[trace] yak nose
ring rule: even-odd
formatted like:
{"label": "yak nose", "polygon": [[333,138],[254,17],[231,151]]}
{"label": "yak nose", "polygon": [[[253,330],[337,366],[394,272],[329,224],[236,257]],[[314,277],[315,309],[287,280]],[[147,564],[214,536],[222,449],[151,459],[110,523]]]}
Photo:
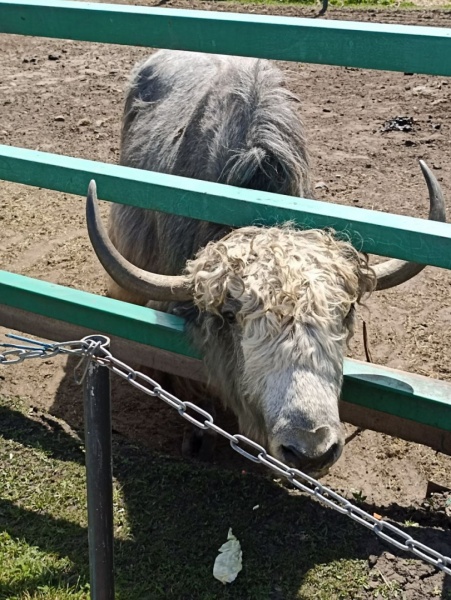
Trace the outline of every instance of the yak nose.
{"label": "yak nose", "polygon": [[288,465],[307,473],[313,473],[320,472],[333,464],[338,459],[341,454],[343,446],[340,442],[335,442],[322,454],[313,456],[305,453],[292,445],[281,445],[281,453]]}

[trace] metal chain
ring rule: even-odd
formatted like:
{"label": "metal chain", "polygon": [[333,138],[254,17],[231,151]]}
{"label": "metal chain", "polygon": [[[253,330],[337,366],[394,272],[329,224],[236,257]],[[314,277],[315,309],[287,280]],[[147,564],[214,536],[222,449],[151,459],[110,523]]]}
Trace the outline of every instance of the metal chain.
{"label": "metal chain", "polygon": [[[413,538],[389,522],[375,518],[340,495],[306,474],[285,464],[272,456],[260,445],[241,434],[230,434],[215,424],[211,414],[192,403],[183,401],[163,389],[158,382],[115,358],[104,346],[109,345],[109,339],[103,336],[89,336],[81,340],[58,343],[45,343],[10,334],[7,336],[19,340],[29,345],[0,344],[0,347],[12,348],[0,354],[0,365],[14,364],[32,358],[50,358],[59,354],[79,355],[81,359],[75,370],[76,383],[82,383],[90,360],[96,361],[127,381],[134,387],[152,397],[157,397],[176,410],[186,420],[202,430],[212,430],[228,440],[232,449],[253,462],[264,465],[279,475],[285,478],[296,488],[314,497],[330,508],[348,517],[374,532],[378,537],[399,549],[411,553],[447,574],[451,576],[451,557],[445,556]],[[102,355],[94,357],[93,353],[99,349]],[[80,370],[82,375],[77,375]]]}

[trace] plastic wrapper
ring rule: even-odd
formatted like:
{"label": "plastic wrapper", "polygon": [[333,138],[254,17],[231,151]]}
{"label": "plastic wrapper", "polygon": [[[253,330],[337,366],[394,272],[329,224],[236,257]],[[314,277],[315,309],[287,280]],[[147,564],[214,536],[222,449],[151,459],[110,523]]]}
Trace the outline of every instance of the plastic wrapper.
{"label": "plastic wrapper", "polygon": [[233,582],[236,578],[238,574],[242,569],[242,554],[240,542],[238,540],[233,534],[231,527],[228,532],[227,541],[219,549],[219,554],[216,558],[213,569],[213,576],[224,584]]}

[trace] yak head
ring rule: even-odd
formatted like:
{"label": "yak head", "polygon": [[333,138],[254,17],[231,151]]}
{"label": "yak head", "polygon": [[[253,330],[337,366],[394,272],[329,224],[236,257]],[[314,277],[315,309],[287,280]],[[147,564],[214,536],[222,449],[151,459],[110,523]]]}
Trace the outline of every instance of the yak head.
{"label": "yak head", "polygon": [[201,348],[206,364],[225,403],[237,415],[241,431],[267,447],[275,457],[307,471],[320,471],[332,464],[340,456],[343,446],[343,435],[339,417],[338,404],[342,381],[344,345],[353,333],[354,305],[373,288],[375,277],[366,260],[349,243],[337,240],[333,233],[320,230],[299,231],[289,226],[267,228],[247,227],[234,230],[222,240],[208,244],[186,268],[186,276],[190,282],[197,318],[189,320],[189,330],[197,346]]}

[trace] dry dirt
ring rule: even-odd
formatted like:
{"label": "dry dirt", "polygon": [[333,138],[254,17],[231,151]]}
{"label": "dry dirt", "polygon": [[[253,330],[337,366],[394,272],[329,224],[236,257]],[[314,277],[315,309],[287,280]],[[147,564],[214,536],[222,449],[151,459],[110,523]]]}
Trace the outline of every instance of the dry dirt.
{"label": "dry dirt", "polygon": [[[427,191],[417,161],[422,158],[434,169],[447,197],[451,198],[451,81],[444,78],[300,64],[281,64],[290,73],[291,87],[302,99],[301,111],[310,141],[317,198],[362,207],[422,217],[427,215]],[[117,161],[124,83],[133,64],[149,52],[145,49],[0,35],[0,143],[113,163]],[[0,268],[97,293],[105,293],[104,282],[85,233],[83,199],[2,181],[0,188]],[[420,276],[396,290],[376,294],[361,313],[369,325],[372,356],[375,362],[445,380],[451,380],[449,329],[451,321],[451,273],[428,267]],[[448,530],[436,539],[443,546],[450,525],[446,514],[432,523],[422,508],[428,480],[451,487],[451,459],[427,448],[365,430],[349,441],[343,457],[324,482],[349,495],[358,492],[377,513],[391,515],[402,521],[410,518],[410,507],[416,507],[417,521]],[[32,362],[2,371],[2,394],[26,397],[34,409],[52,412],[75,428],[80,426],[80,394],[62,360],[42,363]],[[115,386],[114,429],[162,452],[179,454],[181,427],[179,419],[164,408],[155,408],[120,384]],[[451,12],[430,9],[413,11],[333,10],[327,18],[451,27]],[[238,6],[234,9],[270,14],[311,16],[316,8]],[[381,133],[384,122],[397,116],[413,117],[413,131]],[[431,598],[433,586],[425,575],[405,598]],[[248,468],[223,447],[215,460],[226,467]],[[167,2],[165,6],[208,9],[214,7],[210,2]],[[360,328],[351,347],[350,356],[364,359]],[[231,5],[214,4],[216,10],[231,10]],[[443,585],[439,575],[434,576],[434,587]],[[392,570],[394,562],[384,559]]]}

